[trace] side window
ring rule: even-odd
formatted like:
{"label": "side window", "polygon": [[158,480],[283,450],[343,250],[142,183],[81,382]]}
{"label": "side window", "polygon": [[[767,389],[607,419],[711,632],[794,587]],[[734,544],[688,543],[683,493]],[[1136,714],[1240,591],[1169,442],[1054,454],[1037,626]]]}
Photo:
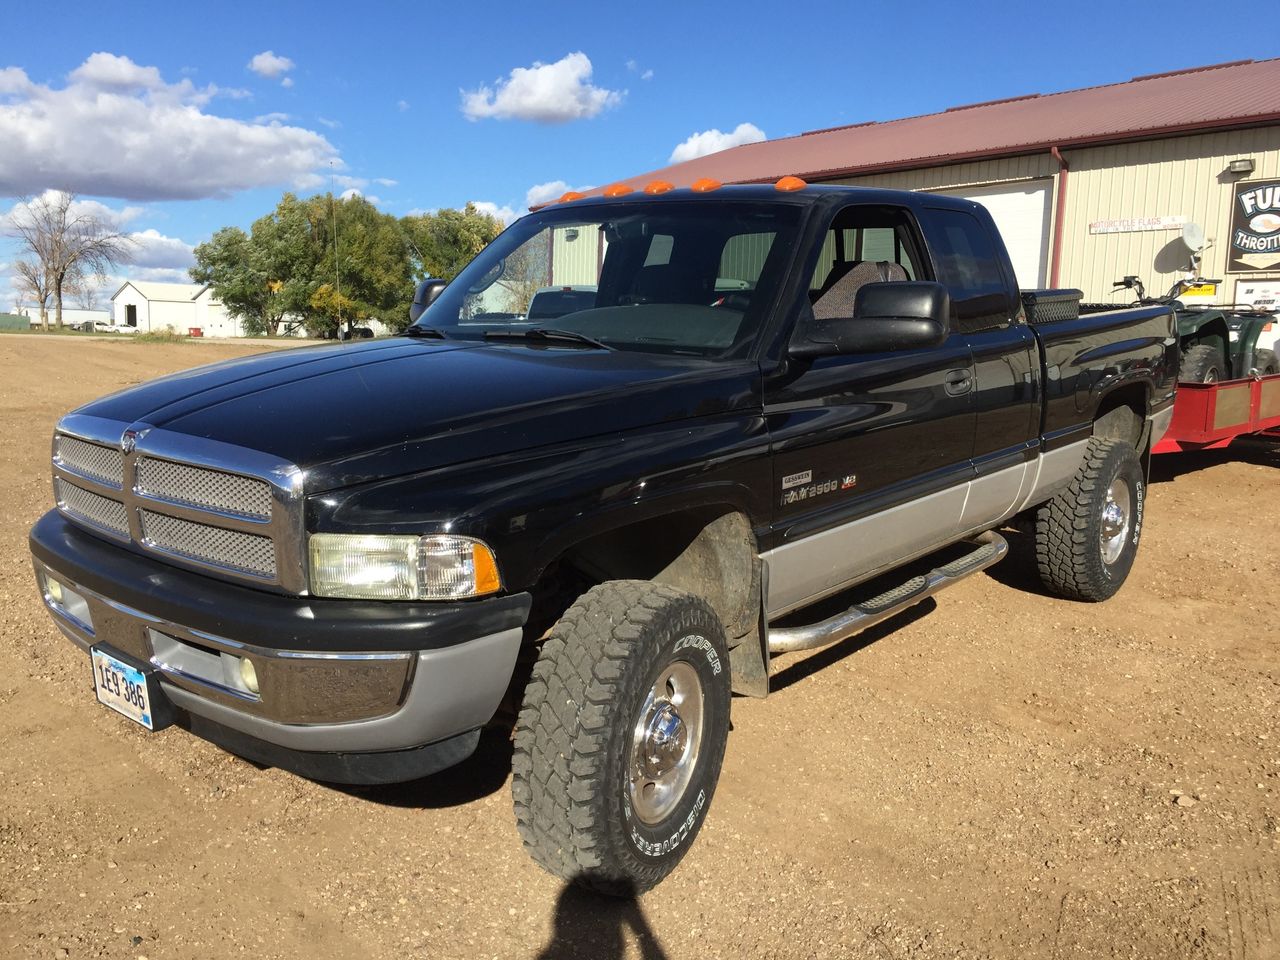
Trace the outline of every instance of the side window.
{"label": "side window", "polygon": [[917,264],[917,245],[905,211],[901,208],[860,205],[847,208],[838,213],[828,231],[811,279],[810,288],[811,299],[815,300],[837,279],[847,273],[850,266],[864,262],[878,263],[883,262],[899,265],[908,281],[921,277]]}
{"label": "side window", "polygon": [[970,332],[1001,325],[1010,319],[1009,289],[1001,269],[997,248],[989,233],[977,218],[964,211],[932,208],[928,210],[931,245],[939,281],[947,287],[952,299],[954,316],[961,331]]}

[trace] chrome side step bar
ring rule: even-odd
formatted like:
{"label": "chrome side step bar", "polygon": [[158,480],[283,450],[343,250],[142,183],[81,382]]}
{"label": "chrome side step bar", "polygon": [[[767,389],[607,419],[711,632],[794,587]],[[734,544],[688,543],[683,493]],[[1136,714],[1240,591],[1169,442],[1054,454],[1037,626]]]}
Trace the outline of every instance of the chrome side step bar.
{"label": "chrome side step bar", "polygon": [[1008,552],[1007,540],[994,531],[988,531],[969,541],[975,548],[971,553],[909,580],[903,584],[821,622],[797,627],[768,629],[768,648],[771,655],[816,649],[845,639],[914,605],[969,576],[985,569],[1002,559]]}

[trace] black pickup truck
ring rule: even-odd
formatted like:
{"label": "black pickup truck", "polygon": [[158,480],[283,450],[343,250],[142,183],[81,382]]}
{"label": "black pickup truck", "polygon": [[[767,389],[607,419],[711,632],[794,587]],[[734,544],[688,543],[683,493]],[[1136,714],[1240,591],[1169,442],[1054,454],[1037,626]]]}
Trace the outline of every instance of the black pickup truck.
{"label": "black pickup truck", "polygon": [[[1169,424],[1179,357],[1169,308],[1149,305],[1080,317],[1077,291],[1021,292],[991,216],[974,202],[921,194],[787,184],[565,200],[519,220],[474,260],[400,337],[271,353],[169,376],[90,403],[60,420],[51,448],[55,505],[29,536],[39,589],[59,628],[90,655],[98,699],[153,730],[173,722],[238,754],[325,781],[371,783],[415,779],[466,759],[488,724],[513,726],[515,819],[529,853],[548,870],[604,891],[646,890],[674,869],[706,817],[726,747],[732,693],[766,695],[771,657],[838,641],[1001,559],[1007,523],[1034,530],[1037,567],[1049,590],[1085,601],[1108,599],[1128,575],[1141,534],[1148,450]],[[533,291],[560,285],[596,288],[588,301],[548,324],[526,316]]]}

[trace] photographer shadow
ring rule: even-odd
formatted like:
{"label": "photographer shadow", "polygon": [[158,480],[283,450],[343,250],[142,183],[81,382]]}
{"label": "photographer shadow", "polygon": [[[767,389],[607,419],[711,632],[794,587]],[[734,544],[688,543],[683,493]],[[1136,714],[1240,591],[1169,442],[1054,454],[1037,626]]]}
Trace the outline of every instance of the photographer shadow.
{"label": "photographer shadow", "polygon": [[557,902],[551,939],[537,956],[537,960],[621,960],[626,954],[628,932],[634,940],[642,960],[667,960],[667,955],[649,924],[636,896],[617,898],[602,896],[569,882],[562,890]]}

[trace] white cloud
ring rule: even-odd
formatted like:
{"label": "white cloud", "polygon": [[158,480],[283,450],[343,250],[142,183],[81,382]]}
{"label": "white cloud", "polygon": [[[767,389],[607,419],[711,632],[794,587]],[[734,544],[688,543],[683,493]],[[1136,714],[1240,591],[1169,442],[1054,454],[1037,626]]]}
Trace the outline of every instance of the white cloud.
{"label": "white cloud", "polygon": [[25,93],[34,86],[22,69],[15,67],[7,67],[0,70],[0,95]]}
{"label": "white cloud", "polygon": [[744,122],[728,133],[715,129],[695,133],[675,147],[669,159],[672,164],[691,160],[737,146],[766,140],[766,133],[753,124]]}
{"label": "white cloud", "polygon": [[[260,76],[270,79],[282,77],[294,68],[295,64],[290,58],[277,55],[271,50],[267,50],[255,55],[248,64],[247,68]],[[282,82],[286,86],[292,85],[286,76]]]}
{"label": "white cloud", "polygon": [[282,185],[302,187],[337,158],[337,151],[321,134],[305,128],[277,123],[256,123],[214,115],[204,109],[213,97],[226,92],[212,85],[197,89],[188,78],[167,84],[154,67],[139,66],[126,58],[98,52],[73,72],[62,89],[31,82],[24,72],[11,67],[0,73],[0,90],[7,91],[0,104],[0,195],[29,195],[54,186],[84,194],[144,200],[222,197],[243,189]]}
{"label": "white cloud", "polygon": [[565,180],[555,180],[531,186],[527,192],[525,200],[526,204],[530,208],[556,200],[565,193],[570,191],[581,192],[592,189],[592,186],[570,186]]}
{"label": "white cloud", "polygon": [[397,100],[397,107],[400,112],[405,112],[409,110],[410,106],[409,102],[403,99]]}
{"label": "white cloud", "polygon": [[293,78],[286,76],[281,81],[281,86],[285,88],[290,88],[294,86],[294,82]]}
{"label": "white cloud", "polygon": [[510,223],[521,215],[509,205],[500,206],[490,201],[469,201],[480,213],[491,215],[505,225]]}
{"label": "white cloud", "polygon": [[126,91],[162,88],[164,84],[158,69],[152,66],[143,66],[136,64],[127,57],[119,56],[104,52],[96,52],[70,74],[68,79],[73,83],[82,84],[102,88]]}
{"label": "white cloud", "polygon": [[348,200],[356,197],[360,197],[372,204],[380,206],[383,202],[381,198],[375,195],[366,195],[360,188],[352,187],[345,190],[339,195],[339,199],[344,200]]}
{"label": "white cloud", "polygon": [[462,91],[462,112],[471,121],[488,118],[529,120],[544,123],[559,123],[593,117],[621,102],[624,93],[591,85],[592,63],[583,52],[575,52],[550,65],[536,62],[529,68],[519,67],[512,70],[507,79],[498,81],[494,87],[483,85],[472,91]]}
{"label": "white cloud", "polygon": [[185,274],[186,269],[194,264],[193,246],[177,238],[166,236],[151,228],[129,234],[130,238],[133,242],[131,249],[132,258],[126,270],[131,276],[134,270],[158,270],[181,271]]}
{"label": "white cloud", "polygon": [[336,129],[341,127],[341,122],[321,116],[316,117],[317,122],[331,129]]}
{"label": "white cloud", "polygon": [[[70,206],[68,212],[70,218],[91,217],[100,221],[117,230],[122,230],[125,226],[146,212],[143,207],[127,206],[120,208],[114,208],[94,199],[78,198]],[[19,200],[0,216],[0,230],[6,229],[13,217],[25,211],[28,206],[26,202]],[[40,197],[51,202],[57,199],[59,191],[50,189],[42,192]]]}
{"label": "white cloud", "polygon": [[388,178],[380,177],[373,179],[373,182],[381,186],[390,188],[398,185],[398,181]]}
{"label": "white cloud", "polygon": [[639,78],[644,81],[652,80],[655,72],[651,69],[642,69],[636,60],[632,59],[626,62],[626,67],[629,72],[639,75]]}
{"label": "white cloud", "polygon": [[253,123],[264,124],[277,124],[287,122],[290,118],[289,114],[281,112],[273,112],[258,116],[253,119]]}

